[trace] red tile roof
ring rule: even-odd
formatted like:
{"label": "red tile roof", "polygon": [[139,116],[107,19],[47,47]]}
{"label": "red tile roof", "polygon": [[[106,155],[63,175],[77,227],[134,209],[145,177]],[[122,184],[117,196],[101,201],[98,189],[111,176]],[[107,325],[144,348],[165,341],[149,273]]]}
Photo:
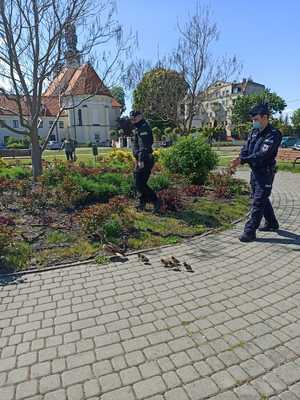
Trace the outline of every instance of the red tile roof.
{"label": "red tile roof", "polygon": [[[121,106],[112,96],[108,88],[103,83],[92,66],[89,64],[84,64],[78,68],[64,68],[54,80],[52,81],[42,97],[42,107],[41,116],[56,116],[59,111],[59,95],[78,95],[102,95],[111,97],[112,105],[113,108],[121,108]],[[8,99],[4,96],[0,94],[0,115],[14,115],[18,114],[18,110],[16,102],[12,99]],[[29,115],[29,111],[24,99],[22,103],[22,107],[24,115]]]}
{"label": "red tile roof", "polygon": [[[58,115],[59,110],[59,98],[56,96],[46,96],[48,97],[42,96],[42,107],[41,116],[46,116],[50,117]],[[12,115],[18,116],[19,112],[16,102],[12,99],[7,99],[4,95],[0,95],[0,115],[7,115],[11,116]],[[29,108],[24,99],[22,102],[22,111],[25,117],[30,115]],[[65,113],[62,115],[66,115]]]}
{"label": "red tile roof", "polygon": [[93,67],[89,64],[84,64],[78,68],[64,68],[57,77],[53,80],[44,94],[46,96],[57,95],[62,94],[67,96],[68,95],[78,96],[83,95],[101,95],[112,96],[109,90],[104,84],[97,74]]}
{"label": "red tile roof", "polygon": [[122,108],[121,104],[114,98],[112,98],[112,107],[115,108]]}

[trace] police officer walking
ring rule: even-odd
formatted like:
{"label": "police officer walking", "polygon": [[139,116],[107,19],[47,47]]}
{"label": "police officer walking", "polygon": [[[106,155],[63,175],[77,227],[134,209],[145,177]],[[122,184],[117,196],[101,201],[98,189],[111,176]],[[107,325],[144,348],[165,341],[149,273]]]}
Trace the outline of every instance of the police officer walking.
{"label": "police officer walking", "polygon": [[[234,160],[231,165],[234,167],[247,163],[251,169],[251,188],[253,201],[250,218],[245,225],[244,232],[240,238],[240,242],[250,242],[256,240],[256,230],[267,232],[279,230],[279,225],[269,198],[271,194],[273,181],[276,171],[276,158],[282,137],[280,131],[271,126],[269,122],[269,117],[270,113],[267,104],[259,104],[252,108],[250,113],[253,123],[253,129],[249,135],[245,145],[243,147],[238,158]],[[264,216],[265,222],[263,227],[259,228],[261,221]]]}
{"label": "police officer walking", "polygon": [[131,122],[135,128],[134,130],[133,153],[136,163],[134,174],[135,189],[136,189],[138,201],[136,209],[143,212],[148,201],[154,205],[153,213],[158,213],[160,210],[160,201],[156,194],[147,184],[149,178],[154,164],[154,160],[152,147],[153,143],[153,136],[152,131],[149,125],[145,120],[141,112],[137,111],[131,111],[130,116]]}

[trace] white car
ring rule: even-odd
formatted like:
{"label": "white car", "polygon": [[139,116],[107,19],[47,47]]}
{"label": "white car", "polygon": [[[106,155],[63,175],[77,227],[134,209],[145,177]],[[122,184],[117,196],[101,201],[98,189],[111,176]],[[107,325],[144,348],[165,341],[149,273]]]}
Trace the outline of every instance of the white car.
{"label": "white car", "polygon": [[297,140],[297,141],[293,147],[294,150],[299,150],[300,152],[300,140]]}

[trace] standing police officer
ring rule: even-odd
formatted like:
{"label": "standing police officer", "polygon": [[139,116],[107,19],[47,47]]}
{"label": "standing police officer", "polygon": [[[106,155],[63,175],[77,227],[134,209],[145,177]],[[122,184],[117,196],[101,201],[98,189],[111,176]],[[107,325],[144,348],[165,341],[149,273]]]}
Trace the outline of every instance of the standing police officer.
{"label": "standing police officer", "polygon": [[153,203],[154,207],[153,213],[154,211],[156,213],[160,211],[160,201],[155,193],[147,184],[149,178],[154,164],[154,158],[152,153],[153,137],[152,131],[149,125],[145,120],[141,112],[137,111],[131,111],[130,115],[130,119],[135,128],[134,133],[133,154],[136,160],[136,164],[134,174],[135,187],[137,192],[138,201],[137,208],[140,211],[144,211],[147,202]]}
{"label": "standing police officer", "polygon": [[269,198],[271,194],[273,181],[276,171],[276,158],[282,137],[280,131],[276,129],[269,124],[269,117],[270,113],[266,104],[259,104],[252,108],[250,115],[253,121],[253,129],[249,135],[245,145],[242,149],[239,157],[232,162],[232,166],[236,167],[242,164],[248,163],[251,169],[251,181],[252,197],[253,201],[250,218],[245,225],[244,232],[240,238],[240,242],[250,242],[256,239],[256,231],[259,227],[263,216],[265,219],[265,225],[258,230],[266,232],[279,230],[279,225]]}

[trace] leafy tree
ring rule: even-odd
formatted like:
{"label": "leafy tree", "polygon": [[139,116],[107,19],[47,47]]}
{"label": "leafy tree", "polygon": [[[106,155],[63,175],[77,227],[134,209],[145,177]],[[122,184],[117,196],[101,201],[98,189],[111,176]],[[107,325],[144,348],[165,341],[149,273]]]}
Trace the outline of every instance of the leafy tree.
{"label": "leafy tree", "polygon": [[296,109],[298,110],[295,110],[291,118],[292,123],[294,127],[294,128],[299,129],[300,129],[300,109]]}
{"label": "leafy tree", "polygon": [[115,86],[110,89],[111,93],[113,96],[118,102],[122,107],[121,110],[121,114],[126,110],[125,101],[125,93],[124,89],[120,86]]}
{"label": "leafy tree", "polygon": [[271,114],[274,114],[278,112],[282,112],[286,107],[286,103],[284,99],[283,99],[274,92],[271,92],[268,88],[265,91],[244,96],[239,96],[236,100],[233,108],[232,119],[235,126],[238,126],[239,124],[243,124],[249,121],[249,113],[252,107],[259,103],[268,103]]}
{"label": "leafy tree", "polygon": [[190,133],[192,127],[193,119],[197,114],[206,98],[208,89],[217,81],[227,81],[239,72],[241,65],[235,56],[228,56],[216,57],[213,51],[216,43],[219,37],[219,32],[216,24],[213,19],[212,11],[209,6],[202,6],[196,1],[196,9],[185,23],[178,23],[179,36],[177,45],[172,54],[172,61],[176,68],[183,76],[188,86],[186,101],[187,105],[185,113],[181,120],[182,125],[185,133]]}
{"label": "leafy tree", "polygon": [[[107,0],[99,2],[94,2],[87,0],[12,0],[8,1],[0,0],[0,92],[9,102],[7,106],[1,107],[2,111],[12,113],[20,122],[20,128],[13,127],[6,123],[4,119],[0,119],[0,128],[5,128],[30,140],[32,157],[32,170],[34,181],[42,174],[42,154],[61,115],[66,111],[77,107],[89,98],[84,98],[70,108],[65,100],[63,89],[59,90],[58,111],[52,125],[48,131],[44,144],[40,146],[38,131],[43,108],[43,93],[50,79],[60,70],[65,59],[79,64],[82,57],[89,57],[96,48],[102,44],[102,49],[99,54],[102,58],[102,80],[106,81],[124,69],[123,56],[127,56],[131,48],[132,34],[125,35],[122,27],[116,18],[116,9],[113,1]],[[114,46],[114,50],[109,54],[104,48],[107,43]],[[75,27],[79,30],[80,44],[79,51],[77,47],[77,37]]]}
{"label": "leafy tree", "polygon": [[181,73],[179,73],[173,70],[157,67],[145,73],[141,81],[137,86],[133,94],[133,106],[144,113],[145,117],[151,122],[151,120],[155,120],[155,125],[162,129],[163,127],[158,125],[158,121],[164,122],[170,125],[176,126],[178,119],[178,107],[180,102],[184,99],[187,89],[187,85]]}

